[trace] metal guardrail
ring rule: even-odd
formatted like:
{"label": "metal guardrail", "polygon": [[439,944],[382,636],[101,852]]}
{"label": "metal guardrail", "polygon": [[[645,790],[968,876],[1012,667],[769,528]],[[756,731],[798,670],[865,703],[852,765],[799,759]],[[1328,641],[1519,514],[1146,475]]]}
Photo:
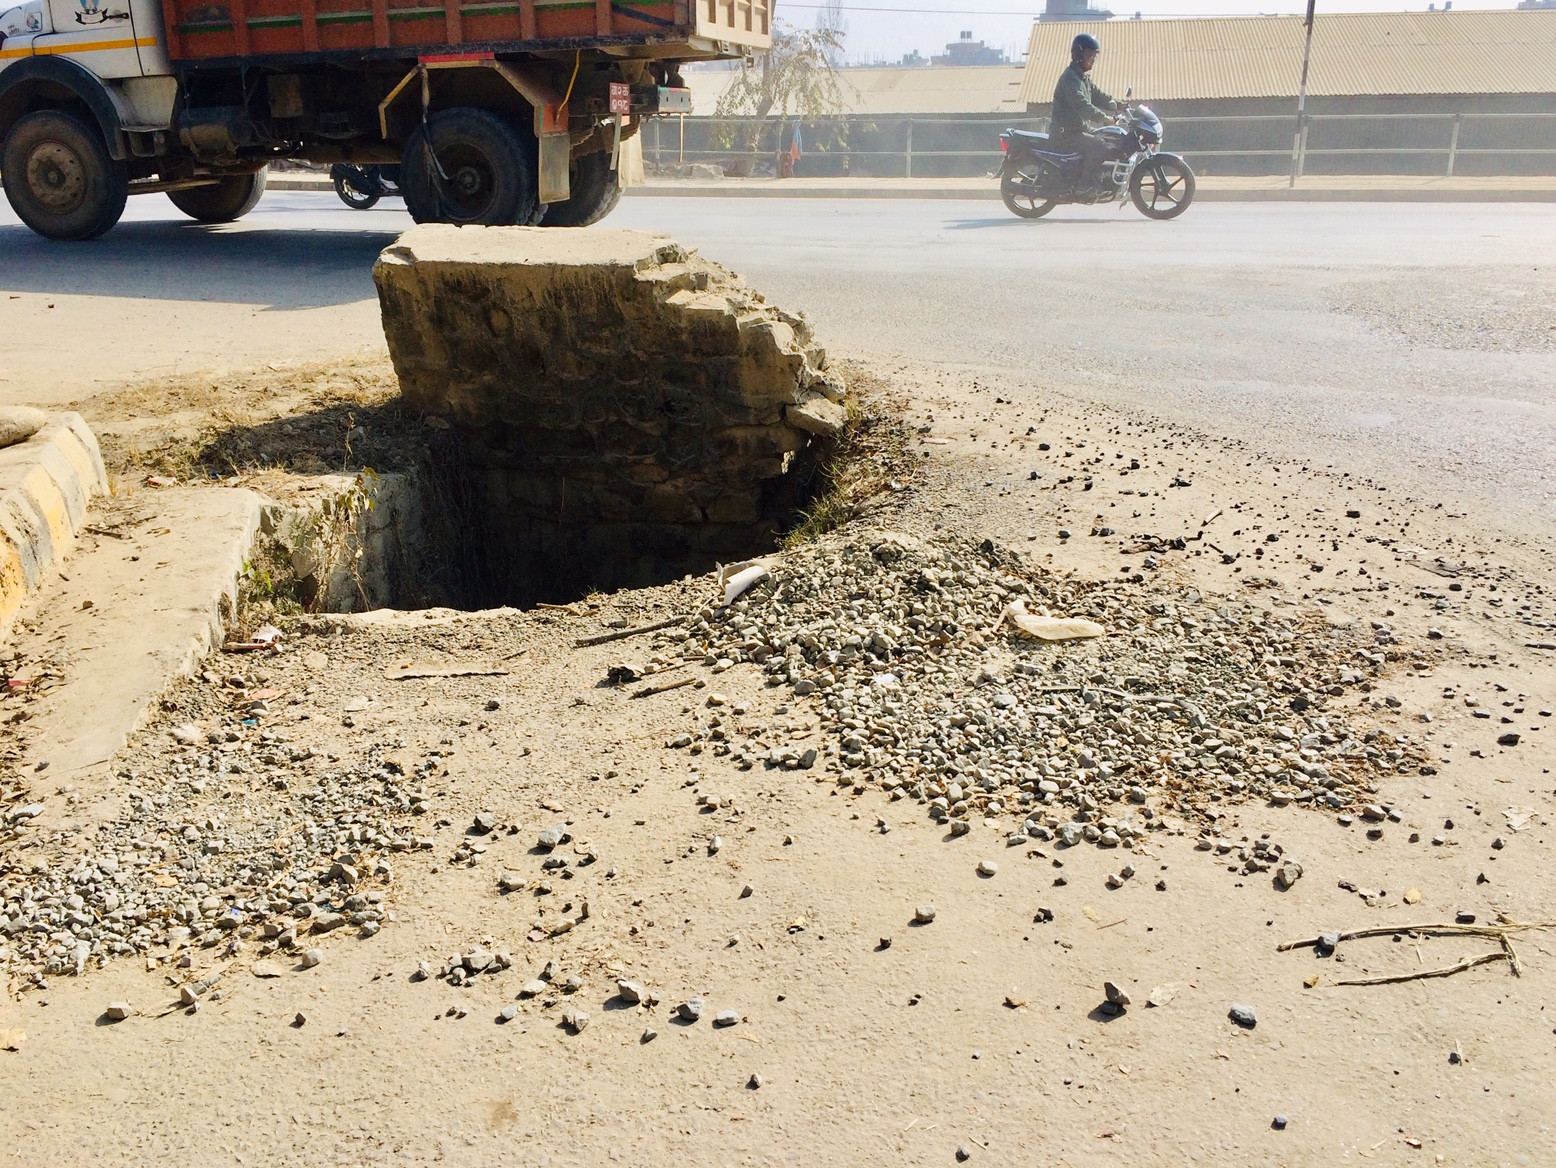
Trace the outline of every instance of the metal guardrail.
{"label": "metal guardrail", "polygon": [[[1307,113],[1301,116],[1274,114],[1241,115],[1233,114],[1174,117],[1173,126],[1231,122],[1292,126],[1292,144],[1230,149],[1193,148],[1194,157],[1292,157],[1294,175],[1302,176],[1309,158],[1349,156],[1443,156],[1445,177],[1453,177],[1460,157],[1527,155],[1556,156],[1556,148],[1520,146],[1468,147],[1459,145],[1464,122],[1543,121],[1556,126],[1556,115],[1548,112],[1392,113]],[[998,160],[1002,153],[996,148],[957,150],[914,148],[914,127],[978,126],[994,133],[1003,128],[1046,128],[1047,118],[986,116],[975,118],[877,118],[849,114],[831,121],[853,121],[871,126],[898,125],[904,126],[900,148],[866,150],[847,148],[823,151],[831,156],[864,159],[900,158],[905,177],[912,178],[914,158],[957,158]],[[1315,124],[1369,122],[1447,123],[1446,142],[1440,145],[1373,145],[1354,147],[1309,146],[1309,132]],[[674,142],[666,145],[665,119],[654,119],[652,140],[646,144],[651,160],[663,164],[667,151],[674,163],[711,162],[752,158],[753,150],[686,148],[685,131],[686,115],[677,115]],[[761,133],[772,128],[780,140],[772,150],[755,153],[776,156],[789,121],[692,117],[693,123],[717,124]]]}

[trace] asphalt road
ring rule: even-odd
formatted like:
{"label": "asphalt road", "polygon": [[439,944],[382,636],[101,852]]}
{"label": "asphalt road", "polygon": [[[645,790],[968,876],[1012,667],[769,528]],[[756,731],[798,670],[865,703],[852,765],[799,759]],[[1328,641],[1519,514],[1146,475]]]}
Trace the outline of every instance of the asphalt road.
{"label": "asphalt road", "polygon": [[[777,303],[807,312],[834,353],[1000,373],[1026,386],[1124,406],[1249,441],[1259,450],[1378,477],[1432,497],[1476,499],[1499,512],[1556,518],[1556,218],[1538,204],[1201,204],[1173,223],[1148,222],[1131,209],[1074,209],[1032,223],[1011,218],[997,202],[636,198],[625,200],[610,225],[664,230],[748,277]],[[214,229],[188,223],[159,196],[133,200],[126,221],[95,245],[59,246],[35,238],[0,209],[0,398],[58,401],[131,376],[269,360],[295,361],[381,347],[369,270],[374,254],[410,223],[395,200],[372,212],[352,212],[325,195],[274,193],[243,223]]]}

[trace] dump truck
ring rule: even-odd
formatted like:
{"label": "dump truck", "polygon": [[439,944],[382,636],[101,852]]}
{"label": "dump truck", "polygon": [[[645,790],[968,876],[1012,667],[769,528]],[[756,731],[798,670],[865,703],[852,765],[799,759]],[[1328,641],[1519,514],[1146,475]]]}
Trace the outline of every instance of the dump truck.
{"label": "dump truck", "polygon": [[58,240],[92,240],[114,227],[130,194],[164,192],[180,211],[207,224],[236,220],[258,203],[272,162],[398,166],[407,209],[417,222],[580,226],[608,214],[641,156],[640,128],[647,116],[690,111],[690,94],[679,71],[685,62],[746,57],[770,45],[771,0],[30,0],[0,13],[0,181],[17,216],[37,233]]}

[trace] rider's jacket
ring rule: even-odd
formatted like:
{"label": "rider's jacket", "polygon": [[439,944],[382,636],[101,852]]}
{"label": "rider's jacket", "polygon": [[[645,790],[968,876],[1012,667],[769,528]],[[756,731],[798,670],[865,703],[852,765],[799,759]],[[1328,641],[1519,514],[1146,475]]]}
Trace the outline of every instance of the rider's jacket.
{"label": "rider's jacket", "polygon": [[1118,103],[1091,80],[1088,74],[1081,72],[1079,62],[1074,62],[1062,74],[1055,88],[1049,129],[1050,137],[1056,139],[1073,139],[1111,121],[1110,114],[1103,107],[1116,108]]}

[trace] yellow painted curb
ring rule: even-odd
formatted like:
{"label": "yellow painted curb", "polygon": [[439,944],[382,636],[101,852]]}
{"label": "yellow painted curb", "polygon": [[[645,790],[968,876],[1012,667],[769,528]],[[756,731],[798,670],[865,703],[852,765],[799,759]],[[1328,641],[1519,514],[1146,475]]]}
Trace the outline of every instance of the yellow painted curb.
{"label": "yellow painted curb", "polygon": [[26,599],[40,588],[68,554],[87,521],[90,499],[107,491],[107,476],[96,439],[78,413],[54,414],[32,438],[0,451],[0,632],[5,631]]}

